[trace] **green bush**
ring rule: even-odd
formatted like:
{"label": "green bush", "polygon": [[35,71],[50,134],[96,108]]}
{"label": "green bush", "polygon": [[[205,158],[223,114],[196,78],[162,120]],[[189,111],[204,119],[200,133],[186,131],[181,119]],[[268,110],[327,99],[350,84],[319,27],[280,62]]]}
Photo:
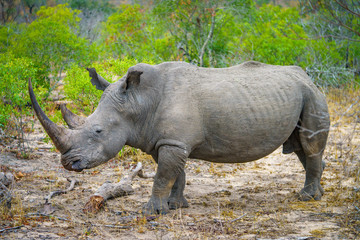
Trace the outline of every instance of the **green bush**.
{"label": "green bush", "polygon": [[306,40],[307,36],[306,33],[300,24],[300,16],[298,12],[295,8],[283,8],[279,6],[268,5],[264,5],[256,11],[254,16],[251,21],[243,23],[241,27],[244,35],[242,37],[241,46],[244,58],[264,62],[269,64],[284,65],[298,65],[305,67],[304,55],[307,44]]}
{"label": "green bush", "polygon": [[0,140],[11,139],[15,138],[19,140],[17,146],[19,153],[24,157],[28,157],[26,150],[24,139],[24,134],[27,123],[23,117],[33,114],[32,113],[29,96],[27,89],[28,83],[28,78],[32,79],[33,86],[36,90],[38,98],[42,98],[47,91],[38,82],[36,77],[38,71],[31,59],[24,57],[16,57],[10,53],[0,53],[0,111],[0,127],[5,133],[5,138]]}
{"label": "green bush", "polygon": [[77,36],[78,26],[80,19],[77,15],[81,12],[78,10],[72,10],[67,5],[61,4],[54,7],[42,7],[36,13],[38,17],[36,20],[29,24],[16,36],[16,40],[10,50],[17,56],[25,56],[31,59],[35,65],[39,69],[38,73],[42,79],[47,80],[47,87],[50,88],[49,93],[55,85],[58,79],[51,83],[49,82],[50,74],[57,76],[62,71],[66,69],[73,62],[86,65],[90,64],[96,55],[93,51],[97,48],[91,48],[88,40]]}
{"label": "green bush", "polygon": [[[86,114],[93,112],[97,105],[103,92],[96,89],[91,83],[88,71],[83,67],[73,64],[71,68],[68,69],[66,77],[64,79],[65,84],[64,89],[65,94],[69,100],[73,101],[79,108],[82,111]],[[136,65],[138,63],[137,60],[129,58],[124,58],[120,60],[118,59],[110,59],[105,61],[93,63],[91,67],[93,67],[96,69],[97,73],[110,82],[114,82],[124,75],[125,75],[129,67]],[[143,61],[146,63],[153,64],[153,61]]]}
{"label": "green bush", "polygon": [[30,59],[25,57],[17,58],[13,55],[9,53],[4,53],[0,55],[0,94],[2,98],[0,102],[0,127],[4,128],[4,127],[8,125],[11,117],[19,117],[23,113],[28,113],[29,109],[24,107],[29,103],[29,95],[27,91],[27,80],[32,77],[35,88],[37,86],[36,79],[37,69],[33,63]]}
{"label": "green bush", "polygon": [[106,48],[106,51],[111,53],[111,56],[120,57],[129,57],[143,60],[141,59],[148,57],[152,57],[154,53],[148,54],[153,51],[146,27],[146,15],[145,10],[140,7],[141,6],[136,4],[134,5],[123,4],[118,7],[116,12],[109,16],[109,17],[103,26],[102,38],[103,36],[103,43]]}

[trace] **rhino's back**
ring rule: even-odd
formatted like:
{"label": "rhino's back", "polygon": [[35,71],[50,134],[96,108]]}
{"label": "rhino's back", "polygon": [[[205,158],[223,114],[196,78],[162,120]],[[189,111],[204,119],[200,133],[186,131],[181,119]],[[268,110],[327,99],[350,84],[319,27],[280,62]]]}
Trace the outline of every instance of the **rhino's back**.
{"label": "rhino's back", "polygon": [[303,71],[296,67],[288,67],[274,66],[253,62],[249,62],[230,68],[217,69],[199,68],[185,65],[177,67],[167,77],[168,82],[165,95],[169,93],[166,98],[171,107],[168,126],[175,125],[180,139],[185,138],[194,138],[183,140],[191,143],[192,152],[189,157],[221,162],[244,162],[254,160],[265,156],[273,151],[287,139],[297,125],[302,110],[305,91],[313,90],[314,86]]}

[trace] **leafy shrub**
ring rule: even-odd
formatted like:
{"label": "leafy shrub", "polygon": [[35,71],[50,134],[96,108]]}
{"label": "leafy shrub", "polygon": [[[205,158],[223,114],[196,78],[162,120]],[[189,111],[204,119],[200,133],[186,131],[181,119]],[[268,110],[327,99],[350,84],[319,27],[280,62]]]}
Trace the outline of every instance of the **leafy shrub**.
{"label": "leafy shrub", "polygon": [[242,37],[241,47],[245,58],[259,61],[271,64],[284,65],[299,65],[303,67],[306,65],[303,58],[307,42],[303,39],[307,38],[306,33],[300,24],[300,17],[298,11],[294,8],[283,8],[279,6],[268,5],[264,5],[256,11],[254,16],[251,21],[243,23],[241,27],[244,34]]}
{"label": "leafy shrub", "polygon": [[36,88],[38,97],[42,97],[46,91],[38,82],[36,78],[38,69],[34,65],[34,63],[28,58],[24,57],[16,58],[12,53],[0,53],[0,99],[0,127],[5,132],[6,136],[14,137],[19,140],[18,143],[18,148],[19,152],[24,158],[26,155],[26,151],[23,139],[26,125],[26,121],[24,121],[24,116],[30,115],[32,112],[29,103],[29,95],[27,91],[27,83],[29,78],[32,78],[33,87]]}
{"label": "leafy shrub", "polygon": [[0,102],[0,127],[3,128],[9,124],[9,120],[12,116],[19,117],[23,113],[27,113],[28,109],[24,107],[28,104],[29,100],[29,96],[27,90],[27,79],[32,78],[35,86],[37,86],[35,79],[37,73],[37,69],[31,60],[25,57],[17,58],[8,52],[7,54],[0,54],[0,94],[2,98]]}
{"label": "leafy shrub", "polygon": [[140,59],[148,55],[148,51],[145,50],[151,50],[151,45],[148,38],[145,27],[146,23],[145,11],[141,9],[140,5],[134,5],[122,4],[114,14],[112,14],[104,24],[103,38],[105,39],[105,44],[107,51],[111,52],[113,56],[126,57],[124,56]]}
{"label": "leafy shrub", "polygon": [[232,55],[231,53],[234,49],[227,47],[231,46],[232,38],[238,32],[234,26],[238,26],[237,21],[241,21],[249,15],[251,15],[254,5],[253,1],[244,0],[240,1],[226,1],[222,0],[218,1],[198,1],[176,0],[155,0],[153,6],[152,17],[157,19],[157,29],[163,32],[163,37],[158,34],[158,38],[162,38],[167,35],[171,34],[171,40],[176,44],[171,44],[167,49],[172,52],[172,59],[163,59],[166,60],[184,60],[200,66],[226,67],[227,63],[227,55]]}
{"label": "leafy shrub", "polygon": [[335,41],[331,41],[323,39],[314,40],[308,41],[308,46],[305,52],[306,71],[313,80],[318,86],[327,87],[339,87],[344,85],[351,84],[354,80],[354,73],[351,68],[346,68],[344,59],[342,55],[342,46],[338,45]]}
{"label": "leafy shrub", "polygon": [[7,23],[9,24],[1,25],[0,26],[0,53],[4,53],[8,51],[9,47],[14,43],[14,35],[16,35],[16,33],[21,27],[18,25],[14,23]]}
{"label": "leafy shrub", "polygon": [[[67,7],[67,5],[61,4],[54,7],[41,7],[37,14],[38,18],[27,26],[17,37],[16,41],[11,50],[18,56],[25,56],[32,59],[33,62],[39,70],[38,72],[43,79],[49,80],[49,73],[55,76],[73,62],[85,64],[89,64],[92,57],[96,55],[92,52],[94,48],[90,48],[89,42],[85,39],[77,36],[78,23],[80,19],[77,15],[81,12],[78,10],[73,10]],[[49,87],[49,81],[47,87]]]}
{"label": "leafy shrub", "polygon": [[[64,79],[65,84],[64,91],[69,100],[73,101],[80,109],[82,111],[86,114],[93,112],[97,105],[103,92],[96,89],[91,83],[88,71],[84,68],[75,64],[67,70],[67,75]],[[110,82],[114,82],[120,77],[126,74],[128,68],[138,63],[137,60],[129,58],[124,58],[122,59],[110,59],[106,61],[93,63],[92,67],[96,69],[97,73]],[[147,63],[152,64],[154,63],[151,61],[143,61]]]}

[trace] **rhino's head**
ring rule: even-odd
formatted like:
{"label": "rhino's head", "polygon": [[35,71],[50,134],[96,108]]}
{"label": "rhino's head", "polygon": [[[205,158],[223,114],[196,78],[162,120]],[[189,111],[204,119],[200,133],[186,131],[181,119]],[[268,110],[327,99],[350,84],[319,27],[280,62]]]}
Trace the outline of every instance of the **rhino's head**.
{"label": "rhino's head", "polygon": [[37,101],[32,88],[31,82],[29,79],[29,92],[33,108],[42,125],[61,154],[61,163],[67,170],[78,171],[95,167],[107,161],[116,155],[126,143],[131,136],[133,127],[133,116],[129,101],[133,101],[133,94],[131,88],[139,84],[141,72],[137,71],[128,72],[127,75],[115,83],[111,84],[99,76],[94,69],[88,69],[92,78],[92,83],[99,89],[104,91],[97,109],[88,117],[79,117],[68,110],[65,106],[61,106],[61,111],[65,121],[69,124],[69,129],[55,124],[47,117],[40,107]]}

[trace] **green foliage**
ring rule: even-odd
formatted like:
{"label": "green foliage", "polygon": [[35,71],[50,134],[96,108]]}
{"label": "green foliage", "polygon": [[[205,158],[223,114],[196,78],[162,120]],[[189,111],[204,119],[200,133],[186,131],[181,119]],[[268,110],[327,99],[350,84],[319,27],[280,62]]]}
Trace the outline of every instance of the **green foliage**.
{"label": "green foliage", "polygon": [[51,21],[52,23],[56,23],[60,25],[68,26],[73,28],[77,28],[77,24],[80,20],[80,19],[77,15],[81,12],[78,10],[69,8],[67,4],[60,4],[54,7],[48,7],[42,6],[38,12],[37,11],[37,16],[39,17],[37,22],[46,21]]}
{"label": "green foliage", "polygon": [[109,14],[113,12],[113,7],[109,1],[107,0],[58,0],[59,3],[65,3],[69,4],[69,7],[73,9],[78,9],[84,11],[84,10],[95,11],[99,11],[104,13]]}
{"label": "green foliage", "polygon": [[317,85],[325,87],[330,86],[337,87],[353,81],[354,77],[353,73],[348,69],[344,68],[344,59],[342,55],[342,46],[340,46],[334,41],[330,41],[323,39],[319,39],[315,40],[307,40],[308,45],[305,51],[305,55],[306,71]]}
{"label": "green foliage", "polygon": [[[155,6],[152,13],[157,20],[157,24],[161,26],[169,32],[173,40],[174,44],[171,51],[177,52],[174,60],[184,60],[202,66],[210,66],[221,67],[226,66],[226,55],[230,54],[232,49],[228,48],[230,40],[232,40],[233,34],[237,32],[233,26],[236,25],[235,19],[239,17],[246,18],[250,15],[254,6],[253,1],[198,1],[178,0],[174,1],[170,0],[157,0],[154,4]],[[229,34],[231,30],[235,30],[231,33],[229,38]]]}
{"label": "green foliage", "polygon": [[73,101],[77,105],[82,107],[86,113],[90,113],[97,104],[101,96],[102,92],[97,90],[94,86],[91,85],[90,80],[89,74],[86,69],[82,68],[75,64],[68,69],[66,77],[64,79],[65,85],[64,90],[68,98]]}
{"label": "green foliage", "polygon": [[29,24],[19,35],[16,42],[11,50],[18,56],[25,56],[32,59],[43,79],[48,78],[50,72],[55,76],[64,69],[72,62],[87,64],[89,63],[92,55],[90,47],[86,39],[77,37],[76,33],[77,25],[80,19],[77,15],[80,11],[71,9],[64,5],[58,5],[54,7],[41,7],[37,13],[38,19]]}
{"label": "green foliage", "polygon": [[1,26],[0,24],[0,53],[3,53],[8,51],[9,46],[11,46],[12,40],[12,36],[14,33],[13,25],[11,24]]}
{"label": "green foliage", "polygon": [[299,12],[294,8],[281,8],[280,6],[266,5],[262,5],[255,14],[251,21],[241,24],[243,34],[241,37],[241,49],[245,58],[259,61],[271,64],[286,65],[296,64],[305,67],[304,54],[307,43],[304,39],[307,38],[307,34],[301,26]]}
{"label": "green foliage", "polygon": [[118,57],[118,56],[125,57],[125,56],[140,59],[145,58],[148,54],[147,50],[151,48],[146,35],[145,24],[146,26],[146,17],[144,17],[144,10],[138,5],[128,5],[124,4],[119,6],[117,11],[109,17],[104,26],[103,36],[105,40],[105,45],[109,51],[111,51],[112,55]]}
{"label": "green foliage", "polygon": [[29,101],[29,96],[27,90],[27,81],[29,78],[33,79],[34,84],[35,88],[37,86],[36,79],[37,72],[38,70],[30,59],[25,57],[17,58],[11,53],[0,53],[0,94],[2,97],[0,101],[0,127],[3,128],[10,124],[9,120],[13,117],[18,118],[29,110],[25,107]]}
{"label": "green foliage", "polygon": [[[74,64],[71,68],[68,69],[67,74],[64,80],[65,84],[64,89],[65,93],[69,100],[73,101],[85,114],[90,114],[96,107],[98,103],[103,92],[96,89],[91,83],[88,71],[84,68]],[[98,74],[105,78],[108,82],[113,82],[117,80],[122,76],[125,75],[129,67],[136,65],[138,63],[135,59],[129,58],[124,58],[120,60],[118,59],[110,59],[106,61],[98,62],[93,63],[91,67],[95,68]],[[154,63],[151,61],[143,61],[147,63],[152,64]]]}

